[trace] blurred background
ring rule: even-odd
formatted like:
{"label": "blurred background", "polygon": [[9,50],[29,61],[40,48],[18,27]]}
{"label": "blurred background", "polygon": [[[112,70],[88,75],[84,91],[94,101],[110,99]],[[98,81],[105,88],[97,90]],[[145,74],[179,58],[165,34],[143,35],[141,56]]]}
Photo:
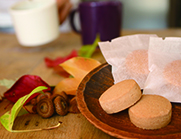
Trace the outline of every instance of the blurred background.
{"label": "blurred background", "polygon": [[[120,0],[123,4],[123,13],[122,28],[125,29],[161,29],[173,27],[181,27],[181,0],[160,0],[156,1],[150,0]],[[0,0],[0,31],[13,32],[12,24],[10,16],[8,13],[8,9],[10,5],[20,0]],[[65,22],[60,26],[60,31],[64,32],[68,32],[72,30],[71,29],[69,23],[69,18],[67,18]],[[73,4],[73,8],[77,7],[80,1],[81,0],[70,0]],[[79,26],[79,21],[77,18],[77,26]],[[90,1],[88,0],[82,0],[85,1]],[[78,14],[77,17],[78,18]]]}
{"label": "blurred background", "polygon": [[121,0],[124,6],[123,13],[123,28],[128,29],[160,29],[174,27],[180,27],[181,25],[181,1],[179,0],[160,0],[156,1],[150,0],[133,0],[135,1],[129,0]]}

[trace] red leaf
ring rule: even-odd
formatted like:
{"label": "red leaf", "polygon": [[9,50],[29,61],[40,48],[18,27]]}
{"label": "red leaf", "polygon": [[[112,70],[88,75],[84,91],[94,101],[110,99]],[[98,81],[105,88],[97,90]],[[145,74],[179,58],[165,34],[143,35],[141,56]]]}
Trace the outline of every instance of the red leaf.
{"label": "red leaf", "polygon": [[[39,86],[45,86],[49,88],[46,90],[44,90],[45,92],[51,90],[50,86],[45,82],[38,76],[34,75],[25,75],[23,76],[17,80],[15,84],[8,90],[6,91],[4,95],[6,99],[7,99],[14,103],[20,98],[28,94],[34,89]],[[26,104],[30,100],[38,95],[38,93],[37,93],[33,95],[27,100]]]}
{"label": "red leaf", "polygon": [[48,67],[54,67],[58,65],[71,58],[79,56],[78,55],[78,54],[76,50],[73,50],[68,56],[62,57],[58,57],[54,60],[51,59],[47,57],[44,58],[46,59],[44,59],[47,66]]}

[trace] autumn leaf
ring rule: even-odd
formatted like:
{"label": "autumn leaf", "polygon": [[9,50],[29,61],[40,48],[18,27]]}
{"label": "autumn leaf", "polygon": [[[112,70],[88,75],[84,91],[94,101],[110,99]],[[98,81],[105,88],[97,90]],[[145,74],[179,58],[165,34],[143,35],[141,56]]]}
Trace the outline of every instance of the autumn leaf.
{"label": "autumn leaf", "polygon": [[80,82],[80,80],[76,80],[75,78],[66,78],[64,79],[58,83],[55,87],[53,91],[53,95],[61,93],[62,91],[66,92],[67,95],[75,95],[76,93],[76,87],[77,89]]}
{"label": "autumn leaf", "polygon": [[82,80],[85,75],[90,71],[99,65],[100,65],[100,62],[94,59],[90,58],[78,57],[74,57],[76,58],[73,58],[64,62],[65,63],[60,64],[61,67],[67,72],[75,78],[78,79]]}
{"label": "autumn leaf", "polygon": [[52,127],[45,128],[39,129],[22,130],[14,130],[12,129],[13,127],[14,122],[17,116],[21,115],[26,113],[26,111],[22,110],[22,108],[24,104],[33,94],[38,93],[43,93],[43,90],[47,90],[48,88],[44,86],[40,86],[36,88],[31,92],[27,95],[24,95],[26,96],[20,98],[13,106],[11,110],[7,112],[3,115],[0,117],[0,121],[5,128],[7,130],[11,132],[22,132],[39,131],[45,129],[50,129],[58,127],[61,124],[59,123],[56,125]]}
{"label": "autumn leaf", "polygon": [[69,59],[74,58],[72,57],[77,57],[78,55],[76,50],[73,50],[70,54],[64,57],[58,57],[55,59],[54,60],[47,57],[46,56],[44,60],[47,67],[54,67],[64,62]]}
{"label": "autumn leaf", "polygon": [[53,91],[53,95],[61,93],[63,91],[67,93],[65,94],[72,95],[76,95],[76,91],[79,85],[82,80],[91,70],[95,68],[101,64],[100,62],[96,60],[91,58],[75,57],[73,58],[68,60],[61,64],[60,65],[63,69],[71,75],[74,77],[72,78],[66,78],[59,82],[55,87]]}
{"label": "autumn leaf", "polygon": [[83,45],[78,52],[78,54],[81,58],[82,57],[90,58],[98,46],[98,42],[100,42],[100,35],[97,35],[95,40],[93,44],[87,45]]}
{"label": "autumn leaf", "polygon": [[[0,86],[3,86],[7,88],[8,89],[12,87],[12,85],[17,81],[5,79],[1,79],[3,80],[0,80]],[[0,95],[0,102],[4,96],[4,92],[1,92]]]}
{"label": "autumn leaf", "polygon": [[[20,98],[28,94],[34,89],[39,86],[46,86],[47,88],[46,92],[47,91],[51,90],[50,86],[45,82],[38,76],[34,75],[25,75],[23,76],[17,80],[13,86],[4,93],[4,97],[10,101],[14,103]],[[38,95],[39,94],[33,94],[35,95],[31,96],[29,100]]]}
{"label": "autumn leaf", "polygon": [[58,66],[53,67],[55,73],[59,74],[61,76],[66,78],[70,76],[70,74],[65,71],[61,66],[57,65]]}

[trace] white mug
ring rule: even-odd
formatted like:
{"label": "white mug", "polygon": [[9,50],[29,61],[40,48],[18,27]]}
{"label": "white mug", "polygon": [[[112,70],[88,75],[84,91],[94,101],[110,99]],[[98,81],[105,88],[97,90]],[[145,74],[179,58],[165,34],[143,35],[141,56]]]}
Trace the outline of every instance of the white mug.
{"label": "white mug", "polygon": [[45,44],[50,42],[54,40],[58,37],[59,33],[59,29],[58,12],[56,2],[55,0],[25,0],[14,4],[14,5],[10,7],[10,14],[11,14],[16,35],[20,44],[24,46],[37,46]]}

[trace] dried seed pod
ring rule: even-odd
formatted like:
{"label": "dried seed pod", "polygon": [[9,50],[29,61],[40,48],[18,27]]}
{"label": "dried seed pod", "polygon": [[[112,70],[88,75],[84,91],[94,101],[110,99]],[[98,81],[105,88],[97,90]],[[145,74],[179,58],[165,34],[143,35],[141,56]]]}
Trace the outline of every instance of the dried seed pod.
{"label": "dried seed pod", "polygon": [[66,93],[67,92],[62,91],[60,94],[61,96],[65,98],[66,101],[68,101],[68,97]]}
{"label": "dried seed pod", "polygon": [[43,94],[38,95],[36,99],[37,103],[42,99],[46,98],[50,98],[51,97],[51,93],[50,92],[46,92]]}
{"label": "dried seed pod", "polygon": [[67,102],[69,98],[68,97],[66,93],[66,92],[63,91],[57,94],[52,95],[52,99],[57,98],[55,97],[60,96],[64,97],[64,98]]}
{"label": "dried seed pod", "polygon": [[58,114],[62,116],[66,115],[68,112],[68,104],[64,97],[59,95],[60,96],[56,96],[54,100],[54,104],[57,115]]}
{"label": "dried seed pod", "polygon": [[35,105],[37,104],[37,100],[38,99],[34,98],[30,100],[30,104]]}
{"label": "dried seed pod", "polygon": [[45,99],[41,99],[38,103],[36,109],[38,114],[44,118],[46,118],[51,117],[54,113],[55,109],[54,111],[54,106],[52,100],[48,98],[43,98]]}

